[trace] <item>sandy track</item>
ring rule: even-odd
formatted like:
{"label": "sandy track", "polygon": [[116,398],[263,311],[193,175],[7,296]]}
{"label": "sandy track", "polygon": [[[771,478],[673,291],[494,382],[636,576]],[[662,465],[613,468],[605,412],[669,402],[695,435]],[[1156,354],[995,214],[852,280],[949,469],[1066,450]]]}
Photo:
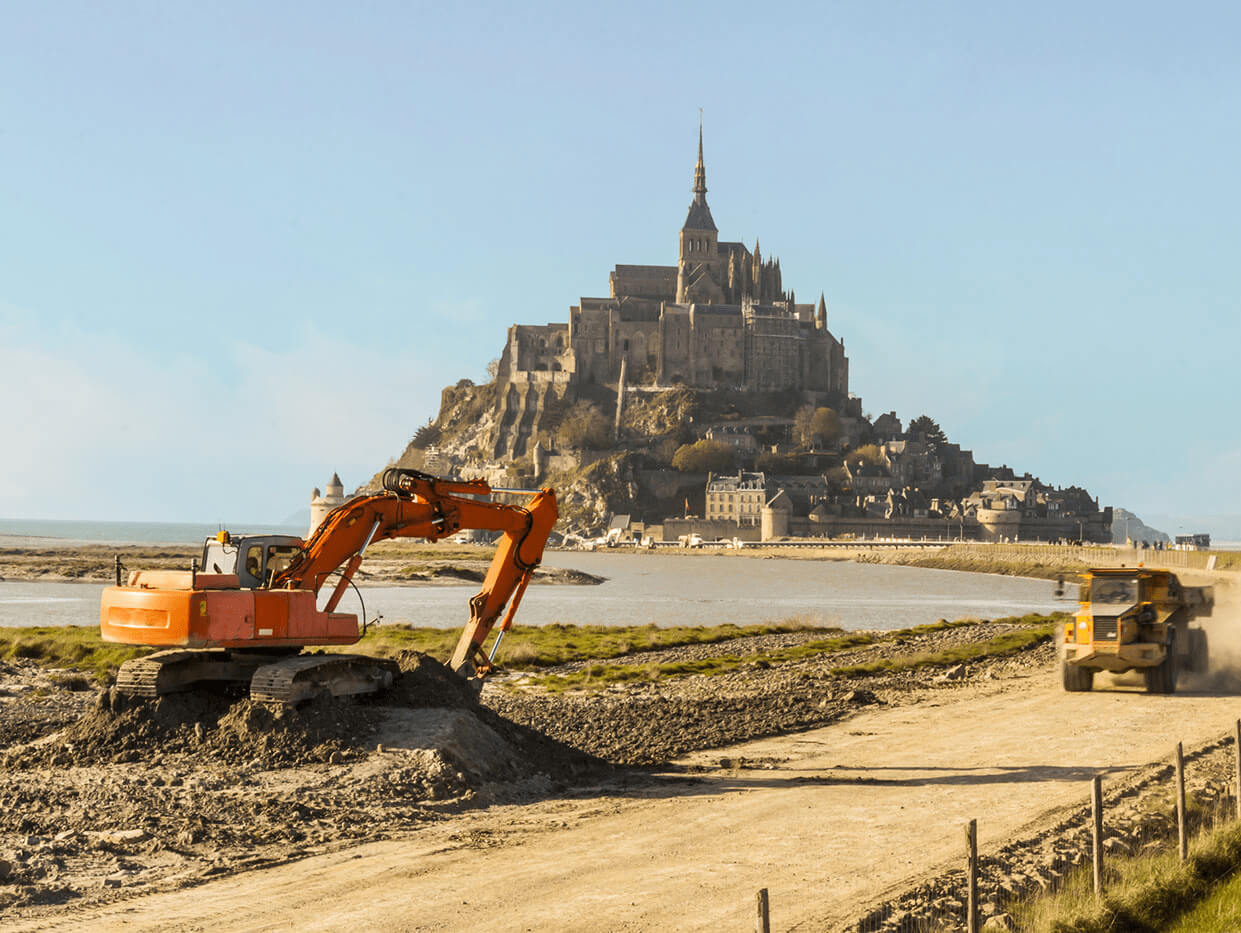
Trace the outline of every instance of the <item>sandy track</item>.
{"label": "sandy track", "polygon": [[[683,763],[709,767],[696,781],[660,780],[632,791],[601,789],[594,795],[477,812],[419,831],[411,841],[370,844],[171,892],[136,897],[110,905],[8,926],[12,930],[519,930],[747,929],[751,925],[754,890],[770,888],[774,929],[829,930],[930,870],[958,861],[962,823],[976,816],[984,852],[1060,808],[1081,804],[1095,770],[1122,771],[1165,756],[1178,739],[1194,744],[1226,732],[1241,710],[1235,697],[1187,693],[1161,698],[1128,691],[1065,695],[1050,672],[936,694],[916,705],[870,709],[839,725],[690,756]],[[746,760],[746,767],[719,768],[721,757]]]}

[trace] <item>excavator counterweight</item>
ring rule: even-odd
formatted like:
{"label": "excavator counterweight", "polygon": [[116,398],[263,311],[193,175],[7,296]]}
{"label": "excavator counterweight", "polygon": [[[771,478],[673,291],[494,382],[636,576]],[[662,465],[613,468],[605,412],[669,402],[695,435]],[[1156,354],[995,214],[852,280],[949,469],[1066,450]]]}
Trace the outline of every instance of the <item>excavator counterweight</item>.
{"label": "excavator counterweight", "polygon": [[[492,487],[480,480],[447,480],[414,470],[388,469],[383,476],[383,493],[356,497],[330,512],[308,540],[276,535],[231,538],[226,531],[205,543],[200,564],[187,571],[135,571],[105,590],[101,599],[101,635],[107,641],[172,649],[126,663],[118,674],[118,690],[148,696],[189,689],[205,681],[247,681],[253,698],[292,704],[319,693],[346,694],[370,692],[390,684],[397,670],[391,661],[340,654],[301,654],[303,648],[355,644],[364,632],[355,615],[335,611],[371,543],[401,536],[436,541],[468,528],[502,532],[496,552],[480,591],[469,600],[470,616],[450,663],[454,670],[475,682],[491,670],[491,661],[481,648],[503,614],[499,635],[508,629],[527,584],[539,564],[558,512],[553,489],[502,491],[527,498],[522,507],[491,501]],[[338,577],[320,610],[320,593],[332,577]]]}

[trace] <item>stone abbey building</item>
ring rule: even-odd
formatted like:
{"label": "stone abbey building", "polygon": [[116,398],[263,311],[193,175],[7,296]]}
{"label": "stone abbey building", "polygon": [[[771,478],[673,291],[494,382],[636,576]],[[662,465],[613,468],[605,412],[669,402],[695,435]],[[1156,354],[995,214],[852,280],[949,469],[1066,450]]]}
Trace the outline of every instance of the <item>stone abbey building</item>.
{"label": "stone abbey building", "polygon": [[848,364],[843,343],[828,330],[824,297],[815,304],[798,304],[791,290],[784,291],[779,260],[763,260],[757,240],[752,251],[740,242],[722,241],[707,205],[701,126],[692,202],[680,233],[677,265],[616,265],[610,276],[609,298],[584,297],[570,309],[568,323],[511,326],[500,363],[501,388],[508,384],[501,406],[508,429],[497,444],[495,453],[522,454],[529,434],[538,431],[539,414],[582,383],[614,386],[687,387],[760,391],[801,390],[808,401],[831,402],[848,396]]}

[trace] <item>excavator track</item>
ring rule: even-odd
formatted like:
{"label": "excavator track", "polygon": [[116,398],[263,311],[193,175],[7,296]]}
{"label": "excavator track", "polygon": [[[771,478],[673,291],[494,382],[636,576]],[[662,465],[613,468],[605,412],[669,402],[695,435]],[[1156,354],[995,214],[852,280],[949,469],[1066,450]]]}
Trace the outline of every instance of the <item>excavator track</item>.
{"label": "excavator track", "polygon": [[191,689],[200,683],[224,681],[247,682],[262,660],[248,660],[221,649],[173,649],[126,661],[119,668],[115,686],[121,693],[152,698]]}
{"label": "excavator track", "polygon": [[291,657],[259,667],[250,681],[250,696],[252,700],[289,706],[323,695],[337,696],[372,693],[390,686],[399,673],[399,667],[391,660],[354,655],[313,654]]}

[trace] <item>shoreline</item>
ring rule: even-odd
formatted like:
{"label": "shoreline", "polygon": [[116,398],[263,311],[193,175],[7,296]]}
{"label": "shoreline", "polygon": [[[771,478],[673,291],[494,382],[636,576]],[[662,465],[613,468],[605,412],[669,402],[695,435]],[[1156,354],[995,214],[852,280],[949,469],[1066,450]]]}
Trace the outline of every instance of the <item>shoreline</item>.
{"label": "shoreline", "polygon": [[[1063,578],[1066,585],[1075,585],[1081,573],[1093,567],[1163,566],[1189,580],[1224,582],[1235,576],[1238,555],[1230,552],[1147,551],[1099,546],[1084,547],[1031,544],[931,544],[915,542],[906,547],[892,545],[843,547],[839,545],[753,548],[662,548],[655,551],[620,547],[591,552],[548,547],[543,565],[536,570],[532,584],[585,586],[602,584],[606,578],[577,568],[547,565],[547,556],[561,564],[577,553],[690,559],[707,556],[807,562],[877,564],[1048,581]],[[114,578],[114,560],[119,556],[124,569],[185,569],[202,553],[197,545],[147,545],[63,544],[30,547],[0,546],[0,582],[109,584]],[[482,583],[490,566],[493,552],[491,545],[456,545],[399,539],[374,543],[354,581],[371,585],[429,587]],[[1222,565],[1208,567],[1208,560]]]}
{"label": "shoreline", "polygon": [[[115,558],[120,557],[123,569],[184,570],[202,553],[198,545],[113,545],[91,544],[30,547],[0,547],[0,583],[68,583],[109,584],[115,581]],[[483,582],[491,562],[490,553],[477,554],[457,548],[444,548],[436,554],[436,545],[426,545],[414,550],[401,546],[385,548],[386,541],[374,546],[353,580],[359,584],[412,587],[475,584]],[[576,569],[540,566],[531,580],[532,585],[553,586],[598,585],[605,581],[604,577]]]}

